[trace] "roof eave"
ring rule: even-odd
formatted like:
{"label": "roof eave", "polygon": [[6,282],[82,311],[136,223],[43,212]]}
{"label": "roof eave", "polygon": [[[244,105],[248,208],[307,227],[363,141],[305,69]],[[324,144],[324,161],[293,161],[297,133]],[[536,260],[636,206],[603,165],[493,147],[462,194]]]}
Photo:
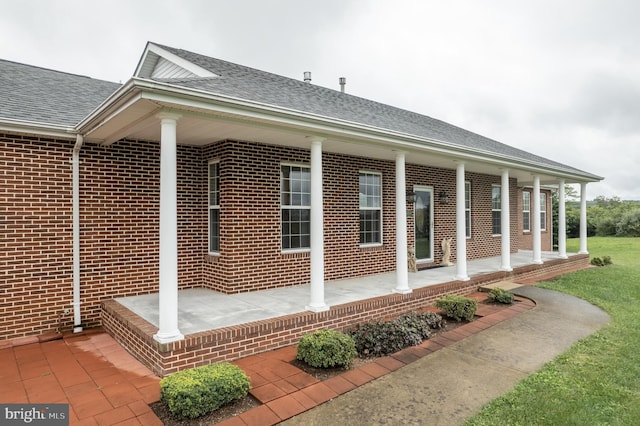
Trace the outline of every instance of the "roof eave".
{"label": "roof eave", "polygon": [[69,139],[74,139],[77,132],[75,130],[73,126],[69,126],[47,123],[23,120],[17,120],[0,117],[0,130],[9,133],[24,133],[56,138]]}
{"label": "roof eave", "polygon": [[285,124],[298,124],[320,133],[333,134],[343,134],[348,137],[372,139],[383,142],[398,150],[417,151],[429,151],[464,161],[478,161],[494,164],[499,167],[516,168],[534,173],[547,173],[576,182],[593,182],[603,180],[600,176],[571,169],[553,167],[535,162],[525,161],[509,156],[465,147],[440,140],[422,137],[359,123],[243,99],[143,78],[134,77],[113,94],[76,127],[82,134],[98,126],[108,117],[120,111],[135,94],[150,99],[207,109],[213,111],[239,114],[257,119],[273,121]]}

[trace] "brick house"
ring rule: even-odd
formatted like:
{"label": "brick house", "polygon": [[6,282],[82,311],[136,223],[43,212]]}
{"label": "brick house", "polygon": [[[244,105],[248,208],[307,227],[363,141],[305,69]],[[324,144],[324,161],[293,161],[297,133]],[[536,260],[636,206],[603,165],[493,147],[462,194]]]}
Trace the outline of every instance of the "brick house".
{"label": "brick house", "polygon": [[[551,193],[570,183],[581,184],[584,217],[586,184],[603,178],[495,141],[432,118],[333,90],[174,48],[148,42],[132,79],[122,85],[1,60],[0,69],[0,250],[0,340],[26,339],[56,330],[104,325],[104,302],[119,297],[159,293],[159,324],[152,336],[159,348],[184,339],[178,327],[177,294],[182,289],[205,288],[228,294],[309,284],[309,303],[300,309],[314,314],[330,310],[323,297],[325,282],[395,271],[395,293],[409,295],[407,262],[414,255],[419,270],[439,265],[443,259],[442,240],[451,238],[452,281],[468,282],[467,261],[500,255],[499,271],[511,271],[510,256],[523,250],[532,251],[532,264],[542,264],[541,252],[552,251]],[[558,259],[566,259],[562,195]],[[581,252],[586,253],[586,231],[581,242]]]}

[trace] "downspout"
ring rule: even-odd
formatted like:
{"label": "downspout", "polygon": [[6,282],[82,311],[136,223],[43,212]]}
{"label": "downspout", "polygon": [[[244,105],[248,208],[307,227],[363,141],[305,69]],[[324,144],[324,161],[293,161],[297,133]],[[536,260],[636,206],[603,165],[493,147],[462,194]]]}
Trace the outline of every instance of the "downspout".
{"label": "downspout", "polygon": [[81,305],[80,302],[80,204],[79,200],[80,196],[80,167],[80,152],[83,142],[83,136],[78,133],[73,151],[72,160],[72,193],[73,223],[73,309],[74,323],[73,332],[77,333],[82,331],[80,310]]}

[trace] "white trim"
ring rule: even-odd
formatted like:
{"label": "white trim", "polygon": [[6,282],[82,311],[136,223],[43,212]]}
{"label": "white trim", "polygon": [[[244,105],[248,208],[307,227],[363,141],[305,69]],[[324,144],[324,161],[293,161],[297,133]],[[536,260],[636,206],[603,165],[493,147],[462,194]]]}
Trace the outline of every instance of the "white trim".
{"label": "white trim", "polygon": [[[359,194],[359,204],[358,202],[359,211],[378,211],[380,215],[379,232],[380,239],[376,242],[363,243],[359,243],[359,247],[363,248],[366,247],[374,247],[383,245],[383,176],[381,172],[375,171],[368,171],[360,170],[358,173],[358,181],[362,174],[369,175],[374,175],[378,176],[380,180],[379,185],[379,189],[380,207],[360,207],[360,191]],[[360,220],[358,221],[359,227],[359,231],[358,236],[360,236]],[[360,189],[360,183],[359,185],[359,191]]]}
{"label": "white trim", "polygon": [[[472,216],[472,192],[471,181],[465,179],[465,208],[464,206],[465,214],[465,236],[467,240],[471,239],[473,235]],[[466,201],[467,185],[469,190],[469,205],[468,209],[466,205]],[[469,234],[466,233],[466,227],[467,211],[469,218]]]}
{"label": "white trim", "polygon": [[[548,215],[547,212],[547,202],[548,200],[547,193],[541,191],[540,194],[540,219],[539,217],[540,223],[540,230],[546,232],[547,230]],[[542,219],[543,214],[544,216],[544,222]]]}
{"label": "white trim", "polygon": [[[492,214],[491,219],[492,237],[497,237],[503,235],[500,233],[497,234],[492,231],[494,231],[493,220],[493,213],[496,212],[500,212],[501,215],[502,213],[502,185],[500,184],[492,184],[491,187],[491,210]],[[493,200],[494,196],[493,191],[494,188],[499,188],[500,190],[500,198],[499,196],[500,204],[500,209],[495,209],[493,205]],[[502,217],[501,219],[501,225],[502,223]]]}
{"label": "white trim", "polygon": [[434,227],[434,186],[418,185],[413,185],[413,192],[416,193],[419,191],[424,192],[430,192],[430,204],[429,208],[430,222],[429,226],[430,230],[429,241],[430,239],[430,251],[431,257],[427,258],[417,259],[417,252],[415,230],[415,219],[416,215],[415,200],[414,203],[414,251],[416,254],[416,263],[431,263],[435,260],[434,251],[434,234],[435,236]]}
{"label": "white trim", "polygon": [[[523,216],[522,218],[523,224],[523,228],[522,226],[523,233],[530,233],[531,231],[531,192],[529,191],[523,190],[522,193],[523,194],[522,201],[522,212]],[[526,224],[527,227],[525,229],[524,212],[528,213],[528,220]],[[528,197],[528,206],[526,210],[525,209],[525,193]]]}
{"label": "white trim", "polygon": [[[208,227],[207,240],[208,244],[207,245],[208,254],[220,256],[220,227],[218,230],[218,246],[219,246],[217,251],[211,251],[211,210],[218,210],[218,215],[219,227],[221,222],[220,189],[220,173],[219,166],[221,160],[217,159],[207,161],[207,207],[208,205],[207,211],[208,215],[207,216]],[[217,182],[218,188],[217,187],[218,197],[218,204],[211,205],[209,199],[211,191],[210,185],[211,181],[211,177],[209,174],[211,164],[216,164],[218,168],[216,168],[218,176]]]}
{"label": "white trim", "polygon": [[[311,185],[311,165],[307,164],[281,162],[278,169],[280,178],[279,198],[280,210],[280,219],[279,217],[280,231],[279,233],[280,237],[280,244],[281,253],[285,254],[303,252],[309,252],[311,249],[311,242],[309,242],[309,247],[302,247],[284,248],[282,244],[283,233],[282,232],[282,212],[284,209],[291,210],[309,210],[309,222],[311,227],[311,218],[312,200],[311,187],[309,194],[310,200],[308,205],[282,205],[282,198],[283,191],[282,182],[282,166],[290,168],[295,167],[308,170],[310,178],[310,187]],[[310,232],[311,235],[311,228]]]}

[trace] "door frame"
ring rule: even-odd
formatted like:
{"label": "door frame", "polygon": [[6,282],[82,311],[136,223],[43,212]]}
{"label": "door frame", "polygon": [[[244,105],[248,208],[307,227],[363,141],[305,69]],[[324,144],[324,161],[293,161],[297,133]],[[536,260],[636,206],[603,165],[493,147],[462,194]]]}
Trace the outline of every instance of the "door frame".
{"label": "door frame", "polygon": [[[433,186],[421,185],[413,185],[413,191],[415,195],[413,214],[414,220],[413,232],[414,234],[414,252],[416,255],[416,263],[430,263],[434,262],[434,190]],[[417,258],[416,235],[416,213],[417,193],[419,192],[430,192],[430,198],[429,213],[430,217],[430,233],[429,237],[430,243],[430,250],[431,258]]]}

